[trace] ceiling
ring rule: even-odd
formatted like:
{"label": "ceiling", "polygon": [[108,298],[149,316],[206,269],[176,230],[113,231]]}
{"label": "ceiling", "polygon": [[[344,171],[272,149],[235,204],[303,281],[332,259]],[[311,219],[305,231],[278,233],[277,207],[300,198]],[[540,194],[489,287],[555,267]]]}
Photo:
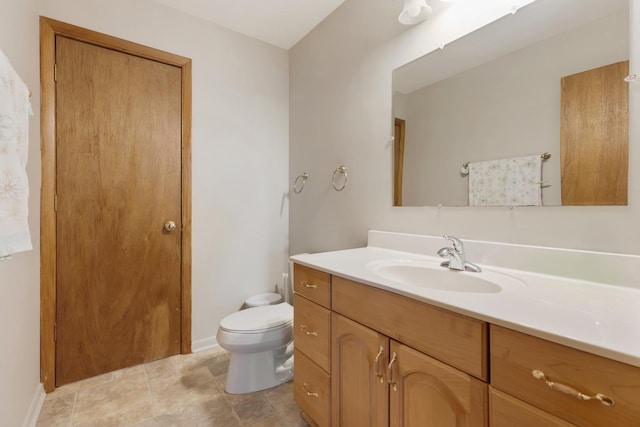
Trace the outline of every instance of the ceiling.
{"label": "ceiling", "polygon": [[345,1],[343,0],[153,0],[169,7],[206,20],[232,30],[288,50]]}
{"label": "ceiling", "polygon": [[[216,24],[231,30],[263,41],[286,50],[292,47],[346,1],[344,0],[151,0],[171,8]],[[398,23],[398,16],[403,6],[403,0],[350,0],[343,6],[359,9],[362,19],[356,24],[359,33],[373,37],[385,37],[395,35],[412,27]],[[455,0],[427,0],[435,16]]]}

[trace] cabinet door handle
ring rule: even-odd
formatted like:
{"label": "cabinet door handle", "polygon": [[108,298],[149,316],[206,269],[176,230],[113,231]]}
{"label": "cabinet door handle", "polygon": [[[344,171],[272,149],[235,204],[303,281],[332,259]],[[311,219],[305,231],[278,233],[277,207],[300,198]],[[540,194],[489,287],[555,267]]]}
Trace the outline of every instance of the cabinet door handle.
{"label": "cabinet door handle", "polygon": [[391,361],[389,363],[387,368],[387,372],[388,384],[392,386],[394,391],[397,391],[397,384],[395,381],[394,377],[393,366],[396,361],[397,355],[395,352],[393,352]]}
{"label": "cabinet door handle", "polygon": [[383,346],[380,346],[379,351],[376,356],[374,364],[375,368],[375,373],[378,378],[379,378],[380,382],[380,383],[384,383],[384,377],[382,373],[380,371],[380,360],[384,351],[384,350]]}
{"label": "cabinet door handle", "polygon": [[307,386],[308,388],[308,384],[307,383],[303,383],[302,387],[301,387],[304,392],[305,392],[307,396],[318,398],[319,397],[319,393],[313,392],[308,391]]}
{"label": "cabinet door handle", "polygon": [[300,327],[301,330],[307,335],[314,336],[318,336],[318,333],[316,332],[310,332],[305,329],[307,329],[307,325],[303,324]]}
{"label": "cabinet door handle", "polygon": [[306,281],[307,280],[302,280],[300,284],[306,288],[313,289],[317,288],[317,286],[316,284],[312,284]]}
{"label": "cabinet door handle", "polygon": [[615,405],[614,399],[600,393],[593,395],[584,394],[573,388],[567,385],[554,382],[548,379],[548,378],[541,370],[533,370],[532,374],[535,378],[543,381],[552,389],[574,397],[580,400],[599,400],[604,405],[609,407]]}

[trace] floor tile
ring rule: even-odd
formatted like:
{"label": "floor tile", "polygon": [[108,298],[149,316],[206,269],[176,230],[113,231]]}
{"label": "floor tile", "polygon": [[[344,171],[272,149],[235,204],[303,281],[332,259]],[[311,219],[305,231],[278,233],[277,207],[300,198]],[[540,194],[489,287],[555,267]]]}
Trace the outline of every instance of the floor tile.
{"label": "floor tile", "polygon": [[257,396],[252,399],[239,403],[233,406],[233,409],[236,413],[243,424],[257,420],[273,413],[274,411],[273,407],[269,404],[265,398],[261,396]]}
{"label": "floor tile", "polygon": [[[78,390],[73,416],[73,425],[84,426],[84,425],[117,426],[121,425],[126,426],[153,416],[150,394],[144,369],[129,369],[116,372],[112,381],[94,386],[86,390]],[[95,420],[101,420],[100,424]]]}
{"label": "floor tile", "polygon": [[162,378],[173,377],[178,374],[177,370],[171,358],[167,358],[145,364],[144,367],[148,380],[154,380]]}
{"label": "floor tile", "polygon": [[270,415],[248,423],[243,425],[243,427],[286,427],[287,425],[275,414],[270,414]]}
{"label": "floor tile", "polygon": [[70,424],[76,397],[76,393],[67,393],[65,394],[47,397],[44,403],[37,423],[37,427],[50,427],[69,426]]}
{"label": "floor tile", "polygon": [[46,397],[38,422],[37,427],[261,427],[303,427],[307,426],[300,416],[300,408],[294,403],[292,382],[271,389],[240,395],[227,394],[224,389],[230,354],[220,348],[189,355],[180,355],[121,370],[60,387]]}

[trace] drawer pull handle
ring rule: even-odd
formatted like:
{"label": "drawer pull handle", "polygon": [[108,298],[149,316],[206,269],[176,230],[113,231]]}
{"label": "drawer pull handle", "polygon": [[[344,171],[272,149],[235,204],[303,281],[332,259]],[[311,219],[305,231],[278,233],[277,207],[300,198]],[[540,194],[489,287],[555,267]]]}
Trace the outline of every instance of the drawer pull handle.
{"label": "drawer pull handle", "polygon": [[304,392],[305,392],[307,396],[318,398],[319,396],[319,394],[315,392],[311,392],[307,390],[308,385],[307,383],[303,383],[302,387],[301,387]]}
{"label": "drawer pull handle", "polygon": [[615,400],[603,394],[599,393],[591,396],[584,394],[573,388],[569,386],[564,384],[556,383],[548,379],[546,375],[540,370],[533,370],[532,374],[535,378],[543,381],[552,389],[566,394],[576,398],[580,400],[599,400],[603,405],[611,407],[615,405]]}
{"label": "drawer pull handle", "polygon": [[388,381],[389,385],[393,386],[393,390],[397,392],[397,384],[395,381],[393,373],[393,366],[396,361],[397,355],[395,352],[393,352],[391,361],[389,363],[387,369],[387,373]]}
{"label": "drawer pull handle", "polygon": [[380,360],[384,351],[384,350],[383,346],[380,346],[379,351],[376,356],[374,366],[375,364],[375,373],[378,378],[379,378],[380,382],[380,383],[384,383],[384,377],[382,373],[380,371]]}
{"label": "drawer pull handle", "polygon": [[316,286],[318,285],[309,283],[305,280],[302,280],[301,283],[305,288],[314,289],[318,287]]}
{"label": "drawer pull handle", "polygon": [[307,325],[303,324],[300,327],[300,328],[306,335],[317,336],[318,336],[318,333],[316,332],[312,332],[306,331],[307,327]]}

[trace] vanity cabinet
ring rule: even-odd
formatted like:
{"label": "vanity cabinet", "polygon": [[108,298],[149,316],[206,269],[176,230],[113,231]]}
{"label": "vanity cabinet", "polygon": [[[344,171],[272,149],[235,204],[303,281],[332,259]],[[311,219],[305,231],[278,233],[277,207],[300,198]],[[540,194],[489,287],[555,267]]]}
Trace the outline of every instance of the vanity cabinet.
{"label": "vanity cabinet", "polygon": [[[295,352],[294,396],[311,426],[382,426],[445,427],[449,426],[498,427],[640,427],[640,368],[615,361],[436,307],[408,297],[295,264],[294,336]],[[600,399],[577,399],[577,393],[595,397],[599,394]]]}
{"label": "vanity cabinet", "polygon": [[[640,368],[632,366],[491,324],[491,387],[503,392],[531,406],[582,427],[622,426],[635,427],[640,426]],[[493,392],[491,399],[492,421],[494,412],[499,413],[501,402],[496,403]],[[576,398],[578,392],[591,397],[601,394],[602,401],[594,398],[587,400]],[[498,399],[505,399],[504,394],[497,393]],[[492,423],[497,426],[506,424]]]}
{"label": "vanity cabinet", "polygon": [[331,405],[331,378],[330,374],[331,318],[331,275],[323,272],[296,264],[294,268],[294,358],[295,362],[294,379],[294,399],[303,411],[303,417],[312,425],[316,424],[322,427],[330,425]]}
{"label": "vanity cabinet", "polygon": [[[486,383],[468,373],[473,370],[479,376],[488,373],[481,365],[486,362],[486,323],[438,309],[423,303],[333,275],[332,282],[332,426],[350,426],[356,425],[441,427],[484,426],[488,424]],[[444,363],[434,357],[434,353],[444,358]],[[464,367],[467,372],[449,365]]]}
{"label": "vanity cabinet", "polygon": [[479,380],[356,322],[335,313],[332,317],[333,350],[332,355],[332,421],[334,426],[419,426],[423,427],[470,426],[486,426],[486,384]]}

